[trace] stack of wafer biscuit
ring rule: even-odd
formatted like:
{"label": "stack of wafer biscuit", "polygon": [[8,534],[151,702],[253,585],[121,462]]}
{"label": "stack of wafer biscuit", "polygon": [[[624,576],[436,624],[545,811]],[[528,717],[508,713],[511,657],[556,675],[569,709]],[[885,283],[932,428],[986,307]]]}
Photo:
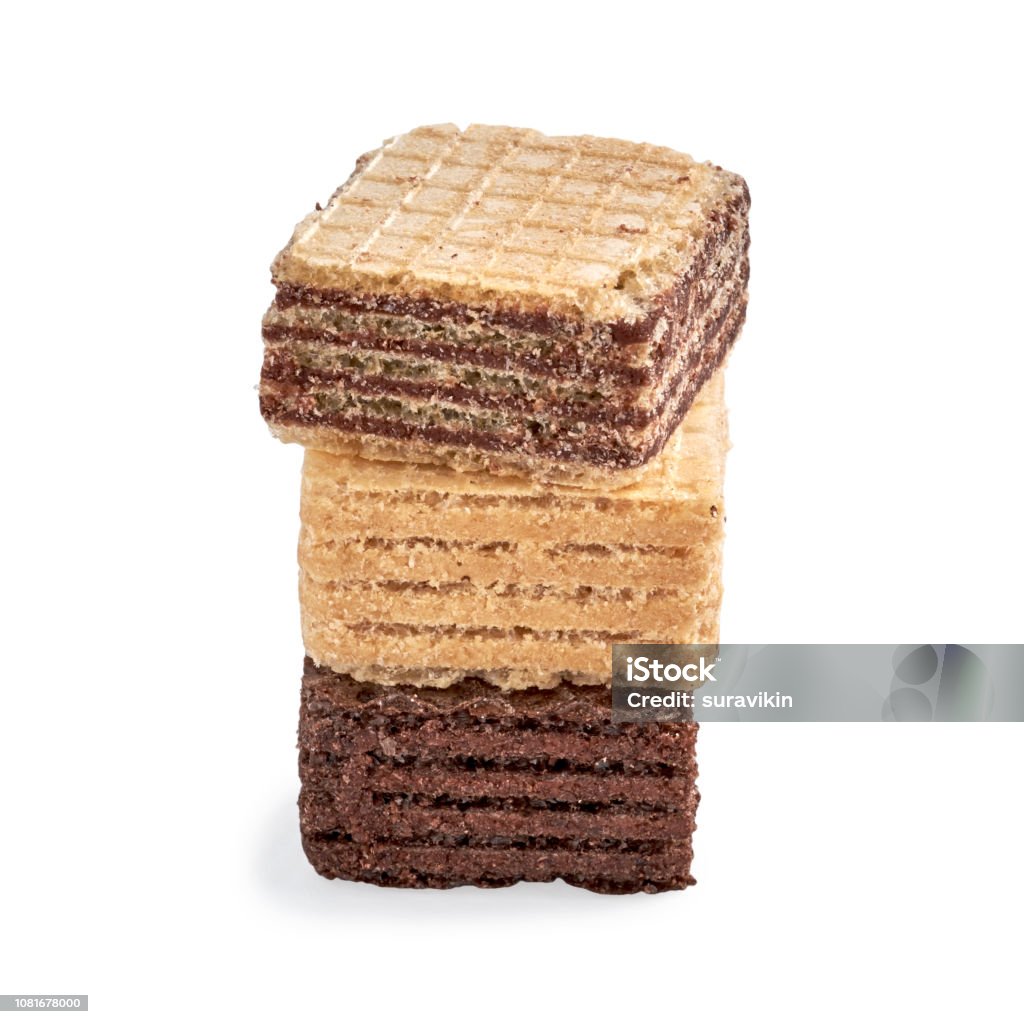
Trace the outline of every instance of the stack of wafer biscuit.
{"label": "stack of wafer biscuit", "polygon": [[517,129],[440,126],[416,130],[361,158],[348,182],[300,225],[273,267],[278,294],[264,321],[263,413],[277,436],[306,445],[301,501],[300,598],[306,657],[300,718],[301,829],[313,867],[325,875],[402,886],[497,885],[558,878],[602,892],[659,891],[688,885],[696,799],[695,724],[611,724],[611,643],[714,643],[718,634],[726,426],[721,365],[741,326],[746,306],[748,193],[741,178],[665,149],[590,138],[552,138]]}

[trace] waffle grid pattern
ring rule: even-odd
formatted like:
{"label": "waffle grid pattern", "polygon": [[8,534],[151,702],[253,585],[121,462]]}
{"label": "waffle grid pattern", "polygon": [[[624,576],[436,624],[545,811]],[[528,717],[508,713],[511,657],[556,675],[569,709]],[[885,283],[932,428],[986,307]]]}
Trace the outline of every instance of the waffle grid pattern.
{"label": "waffle grid pattern", "polygon": [[463,133],[453,126],[431,126],[395,138],[371,156],[323,210],[305,222],[290,246],[290,259],[314,267],[341,267],[390,282],[406,277],[421,282],[548,296],[643,290],[642,275],[676,253],[677,261],[717,194],[731,189],[738,178],[665,148],[587,137],[550,138],[528,130],[472,126]]}

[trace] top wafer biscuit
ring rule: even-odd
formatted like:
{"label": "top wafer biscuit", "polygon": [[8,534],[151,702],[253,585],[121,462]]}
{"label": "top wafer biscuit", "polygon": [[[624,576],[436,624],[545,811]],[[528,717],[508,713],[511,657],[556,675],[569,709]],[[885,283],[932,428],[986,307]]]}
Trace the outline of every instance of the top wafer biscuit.
{"label": "top wafer biscuit", "polygon": [[513,128],[434,126],[415,130],[360,158],[352,175],[327,203],[304,220],[272,267],[277,294],[263,321],[265,352],[259,397],[263,414],[279,438],[332,452],[376,459],[447,464],[455,469],[517,475],[587,487],[618,487],[637,479],[670,438],[701,388],[723,361],[742,326],[747,302],[749,197],[742,178],[670,150],[592,137],[556,138]]}
{"label": "top wafer biscuit", "polygon": [[532,130],[474,125],[461,132],[454,124],[422,127],[394,138],[360,159],[354,173],[323,207],[303,220],[272,268],[277,282],[314,288],[431,299],[475,306],[491,304],[604,322],[634,321],[647,315],[651,301],[670,290],[698,253],[710,215],[741,206],[747,189],[740,177],[666,148],[593,137],[549,137]]}

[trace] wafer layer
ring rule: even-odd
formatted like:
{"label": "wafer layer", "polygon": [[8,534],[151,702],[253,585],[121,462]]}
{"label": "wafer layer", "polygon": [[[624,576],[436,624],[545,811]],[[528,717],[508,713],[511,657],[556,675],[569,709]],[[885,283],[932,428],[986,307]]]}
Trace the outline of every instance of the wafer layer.
{"label": "wafer layer", "polygon": [[501,886],[524,880],[550,881],[558,878],[600,892],[662,891],[690,885],[691,838],[698,797],[694,751],[697,726],[692,723],[612,725],[608,693],[571,686],[504,697],[482,682],[464,678],[446,691],[382,687],[319,669],[307,658],[300,721],[301,828],[306,855],[322,875],[394,886],[447,888],[458,885]]}
{"label": "wafer layer", "polygon": [[608,684],[610,645],[617,642],[710,642],[716,640],[721,591],[722,488],[726,433],[722,380],[717,376],[707,387],[674,439],[640,483],[604,493],[519,479],[467,474],[443,467],[367,461],[309,450],[304,465],[299,554],[301,607],[306,650],[319,664],[375,682],[444,686],[469,673],[504,689],[556,686],[562,681]]}
{"label": "wafer layer", "polygon": [[746,301],[749,195],[741,178],[669,150],[591,138],[550,138],[517,129],[443,126],[416,130],[367,155],[325,209],[306,218],[273,266],[278,295],[263,324],[266,349],[261,385],[261,408],[278,437],[337,453],[518,474],[586,486],[621,485],[641,476],[645,465],[660,452],[702,385],[720,364],[742,325]]}

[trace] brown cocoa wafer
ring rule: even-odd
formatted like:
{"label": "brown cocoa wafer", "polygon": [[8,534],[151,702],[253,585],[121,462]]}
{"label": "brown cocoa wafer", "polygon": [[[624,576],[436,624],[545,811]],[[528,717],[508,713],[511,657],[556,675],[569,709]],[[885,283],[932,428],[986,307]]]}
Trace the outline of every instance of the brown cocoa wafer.
{"label": "brown cocoa wafer", "polygon": [[569,686],[504,695],[479,680],[464,678],[446,690],[376,686],[318,667],[306,659],[300,718],[300,815],[304,849],[316,870],[325,876],[407,887],[502,886],[521,881],[564,881],[602,893],[676,890],[690,886],[691,838],[699,795],[696,788],[695,723],[612,724],[608,690]]}

